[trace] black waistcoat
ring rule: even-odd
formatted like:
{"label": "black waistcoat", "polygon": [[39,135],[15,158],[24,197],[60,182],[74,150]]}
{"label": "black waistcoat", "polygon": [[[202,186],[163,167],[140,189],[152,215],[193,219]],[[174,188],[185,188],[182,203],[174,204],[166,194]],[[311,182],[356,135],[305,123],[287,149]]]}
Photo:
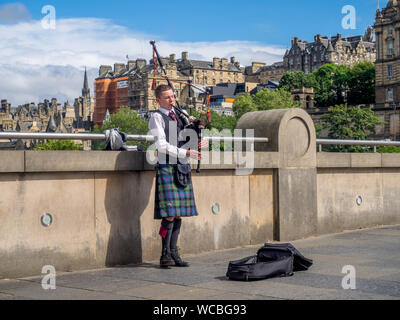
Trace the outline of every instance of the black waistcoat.
{"label": "black waistcoat", "polygon": [[[179,141],[179,135],[182,130],[184,130],[184,125],[181,117],[174,113],[177,120],[177,124],[169,115],[166,115],[158,110],[157,111],[162,117],[164,121],[165,127],[164,125],[164,130],[166,137],[167,142],[179,148],[185,144],[185,141]],[[163,153],[158,152],[159,164],[177,164],[177,158],[172,156],[163,154]],[[175,136],[170,137],[170,126],[171,128],[171,134],[173,131]],[[176,129],[176,135],[175,133]]]}

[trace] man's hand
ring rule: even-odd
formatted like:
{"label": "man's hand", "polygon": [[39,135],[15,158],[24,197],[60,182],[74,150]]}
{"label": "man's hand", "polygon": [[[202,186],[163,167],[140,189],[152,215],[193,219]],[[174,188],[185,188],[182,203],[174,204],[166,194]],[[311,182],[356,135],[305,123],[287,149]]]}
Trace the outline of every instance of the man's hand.
{"label": "man's hand", "polygon": [[201,160],[201,153],[195,150],[187,150],[186,153],[186,157],[189,157],[196,160]]}
{"label": "man's hand", "polygon": [[209,142],[208,140],[204,140],[204,139],[200,141],[198,146],[200,150],[201,149],[205,149],[209,147]]}

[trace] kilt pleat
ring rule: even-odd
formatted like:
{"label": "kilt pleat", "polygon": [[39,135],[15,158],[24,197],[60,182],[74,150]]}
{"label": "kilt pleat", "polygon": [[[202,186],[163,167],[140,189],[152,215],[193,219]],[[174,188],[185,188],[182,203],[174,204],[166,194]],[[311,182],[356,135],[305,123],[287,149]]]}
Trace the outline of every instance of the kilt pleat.
{"label": "kilt pleat", "polygon": [[184,188],[178,188],[174,180],[174,167],[171,165],[158,165],[156,176],[156,189],[155,202],[154,219],[160,219],[168,217],[178,217],[197,216],[198,214],[195,203],[192,182],[191,182]]}

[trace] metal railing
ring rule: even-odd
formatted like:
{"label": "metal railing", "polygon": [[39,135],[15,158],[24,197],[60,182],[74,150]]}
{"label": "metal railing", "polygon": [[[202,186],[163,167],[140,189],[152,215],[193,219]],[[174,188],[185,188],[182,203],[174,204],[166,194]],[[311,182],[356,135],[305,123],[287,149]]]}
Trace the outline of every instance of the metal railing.
{"label": "metal railing", "polygon": [[[45,133],[41,132],[37,133],[17,132],[0,132],[0,139],[34,139],[41,140],[48,139],[71,140],[88,140],[97,141],[101,140],[106,141],[106,133]],[[373,146],[376,153],[376,146],[400,146],[400,141],[376,140],[351,140],[329,139],[316,139],[316,143],[318,147],[318,151],[322,153],[322,145],[352,145]],[[211,142],[240,142],[263,143],[269,142],[269,139],[265,137],[249,137],[215,136],[206,136],[202,138]],[[154,136],[150,135],[136,134],[130,134],[125,137],[129,141],[137,141],[154,142]]]}
{"label": "metal railing", "polygon": [[318,151],[322,153],[322,145],[356,145],[369,146],[373,146],[374,148],[374,152],[376,152],[376,147],[379,146],[400,146],[400,141],[377,140],[350,140],[330,139],[316,139],[316,143],[318,147]]}
{"label": "metal railing", "polygon": [[[35,139],[39,140],[46,139],[73,140],[106,140],[106,133],[37,133],[15,132],[0,132],[0,139]],[[256,137],[243,137],[221,136],[206,136],[202,138],[211,142],[252,142],[263,142],[265,143],[269,141],[268,138]],[[150,142],[154,141],[154,136],[150,135],[130,134],[125,138],[129,141],[146,141]]]}

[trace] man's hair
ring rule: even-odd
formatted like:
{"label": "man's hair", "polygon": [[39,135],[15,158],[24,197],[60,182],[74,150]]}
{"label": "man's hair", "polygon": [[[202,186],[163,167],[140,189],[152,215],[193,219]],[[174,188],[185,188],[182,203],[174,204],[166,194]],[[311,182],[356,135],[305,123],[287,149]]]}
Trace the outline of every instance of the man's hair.
{"label": "man's hair", "polygon": [[161,84],[163,85],[159,85],[155,90],[155,94],[156,98],[160,98],[162,92],[169,91],[167,90],[172,90],[172,89],[169,85]]}

